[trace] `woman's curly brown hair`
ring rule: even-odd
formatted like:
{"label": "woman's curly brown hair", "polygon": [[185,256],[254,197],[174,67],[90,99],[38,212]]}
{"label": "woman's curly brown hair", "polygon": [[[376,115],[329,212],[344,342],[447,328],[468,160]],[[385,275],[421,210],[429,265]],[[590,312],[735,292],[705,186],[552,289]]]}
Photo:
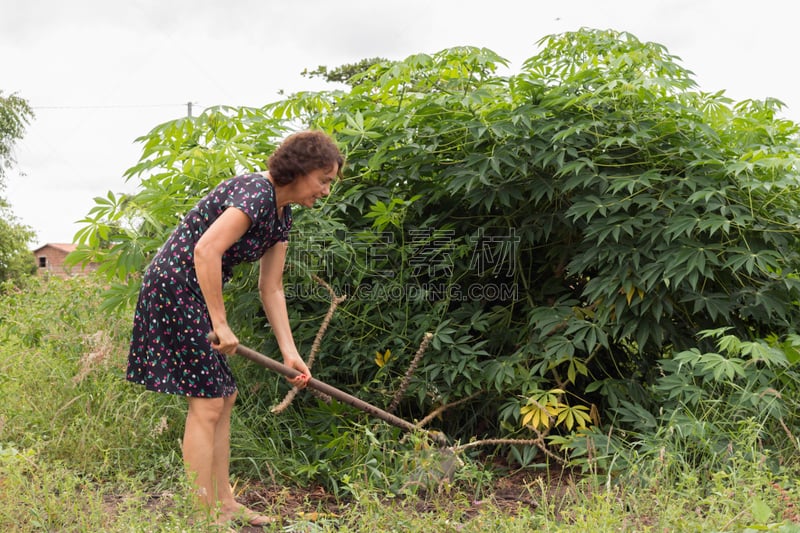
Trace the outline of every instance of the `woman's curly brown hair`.
{"label": "woman's curly brown hair", "polygon": [[298,177],[320,169],[327,170],[338,164],[337,176],[341,177],[344,158],[339,149],[331,137],[321,131],[305,131],[293,134],[286,138],[282,143],[271,155],[268,160],[268,170],[276,185],[286,185],[292,182]]}

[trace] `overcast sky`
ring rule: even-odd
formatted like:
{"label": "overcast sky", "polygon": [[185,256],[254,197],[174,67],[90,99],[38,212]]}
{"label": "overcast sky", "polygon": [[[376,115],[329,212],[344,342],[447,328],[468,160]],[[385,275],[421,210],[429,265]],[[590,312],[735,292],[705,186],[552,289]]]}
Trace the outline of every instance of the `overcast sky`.
{"label": "overcast sky", "polygon": [[332,67],[376,56],[395,59],[461,45],[488,47],[512,62],[512,72],[537,51],[535,43],[545,36],[586,27],[629,31],[641,40],[664,44],[695,76],[703,91],[723,90],[733,99],[776,97],[787,105],[784,116],[800,123],[800,69],[798,65],[798,27],[794,0],[436,0],[223,0],[0,0],[0,88],[6,96],[12,92],[29,101],[37,114],[16,150],[17,165],[8,175],[5,194],[16,216],[38,233],[32,247],[49,242],[71,242],[96,196],[133,190],[135,184],[123,182],[122,173],[139,159],[140,147],[133,141],[159,123],[186,115],[189,101],[197,112],[210,105],[260,105],[280,99],[279,91],[320,90],[323,82],[302,77],[301,71],[323,65]]}

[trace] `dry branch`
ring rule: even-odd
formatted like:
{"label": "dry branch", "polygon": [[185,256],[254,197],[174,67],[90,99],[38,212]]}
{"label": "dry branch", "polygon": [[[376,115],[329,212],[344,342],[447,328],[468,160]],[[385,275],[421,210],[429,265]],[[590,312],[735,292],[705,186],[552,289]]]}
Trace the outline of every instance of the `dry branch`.
{"label": "dry branch", "polygon": [[433,335],[430,332],[426,332],[414,357],[411,362],[400,386],[386,412],[392,413],[396,410],[410,383],[412,377],[420,360],[426,349]]}
{"label": "dry branch", "polygon": [[531,445],[535,446],[546,455],[562,465],[566,464],[565,460],[550,450],[545,443],[542,435],[537,431],[537,439],[488,439],[476,441],[461,445],[455,446],[452,448],[454,452],[459,452],[469,448],[481,446],[512,445]]}
{"label": "dry branch", "polygon": [[[306,363],[310,370],[321,345],[321,341],[328,327],[334,313],[339,304],[343,302],[347,297],[347,295],[337,296],[329,284],[314,274],[313,279],[326,288],[331,296],[331,302],[328,310],[315,337],[308,357]],[[293,387],[280,403],[271,409],[271,413],[280,413],[289,406],[299,391],[298,387]],[[313,394],[328,403],[332,400],[326,395],[312,389]]]}
{"label": "dry branch", "polygon": [[481,391],[479,391],[469,396],[441,406],[431,412],[424,418],[414,425],[419,428],[423,428],[435,418],[448,409],[456,406],[466,402],[475,398],[480,395]]}

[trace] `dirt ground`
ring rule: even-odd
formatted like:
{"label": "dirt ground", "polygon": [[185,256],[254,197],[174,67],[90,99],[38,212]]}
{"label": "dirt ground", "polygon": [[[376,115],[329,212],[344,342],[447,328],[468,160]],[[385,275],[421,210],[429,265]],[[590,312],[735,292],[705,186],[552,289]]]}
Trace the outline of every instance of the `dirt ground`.
{"label": "dirt ground", "polygon": [[[568,503],[587,488],[580,483],[581,475],[577,472],[553,468],[549,471],[539,470],[525,470],[509,471],[504,475],[497,469],[490,489],[484,490],[480,500],[475,500],[452,498],[452,493],[433,491],[413,500],[419,515],[423,516],[427,513],[449,513],[469,518],[477,515],[489,505],[511,517],[525,510],[532,511],[543,505],[555,505],[561,509],[547,509],[564,519],[569,519]],[[300,487],[248,482],[245,486],[235,487],[237,500],[258,512],[284,518],[282,525],[302,521],[315,522],[352,512],[350,501],[337,498],[322,486]],[[776,485],[783,520],[800,525],[800,506],[793,496]],[[643,513],[634,513],[628,518],[634,530],[647,529],[653,525],[652,517],[644,509]],[[172,498],[154,497],[152,504],[153,510],[171,506]],[[240,526],[237,531],[241,533],[255,533],[265,531],[260,527]],[[386,506],[399,505],[400,499],[394,498],[386,501]],[[703,513],[699,507],[696,512]]]}
{"label": "dirt ground", "polygon": [[[337,515],[346,502],[339,501],[322,487],[296,488],[251,484],[239,492],[238,499],[247,506],[258,511],[268,509],[290,519],[303,519],[314,521],[320,515]],[[518,471],[503,475],[497,475],[484,500],[471,502],[471,509],[461,509],[461,513],[479,512],[481,506],[489,503],[510,514],[514,514],[524,507],[537,508],[543,489],[563,491],[574,484],[573,474],[565,471],[548,472],[534,471]],[[453,506],[460,504],[454,502],[446,495],[431,494],[418,499],[417,509],[421,514],[436,510],[440,511],[448,505]],[[238,531],[245,533],[252,533],[264,531],[259,527],[241,527]]]}

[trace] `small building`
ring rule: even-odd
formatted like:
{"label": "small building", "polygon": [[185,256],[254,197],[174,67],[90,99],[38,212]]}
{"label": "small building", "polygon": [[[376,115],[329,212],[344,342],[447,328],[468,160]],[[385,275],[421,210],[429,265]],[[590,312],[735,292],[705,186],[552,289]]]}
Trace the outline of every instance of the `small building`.
{"label": "small building", "polygon": [[77,248],[76,244],[68,243],[48,243],[32,251],[33,252],[37,267],[37,275],[53,275],[64,278],[95,270],[97,265],[90,264],[83,268],[79,265],[73,267],[64,265],[64,261],[67,255]]}

